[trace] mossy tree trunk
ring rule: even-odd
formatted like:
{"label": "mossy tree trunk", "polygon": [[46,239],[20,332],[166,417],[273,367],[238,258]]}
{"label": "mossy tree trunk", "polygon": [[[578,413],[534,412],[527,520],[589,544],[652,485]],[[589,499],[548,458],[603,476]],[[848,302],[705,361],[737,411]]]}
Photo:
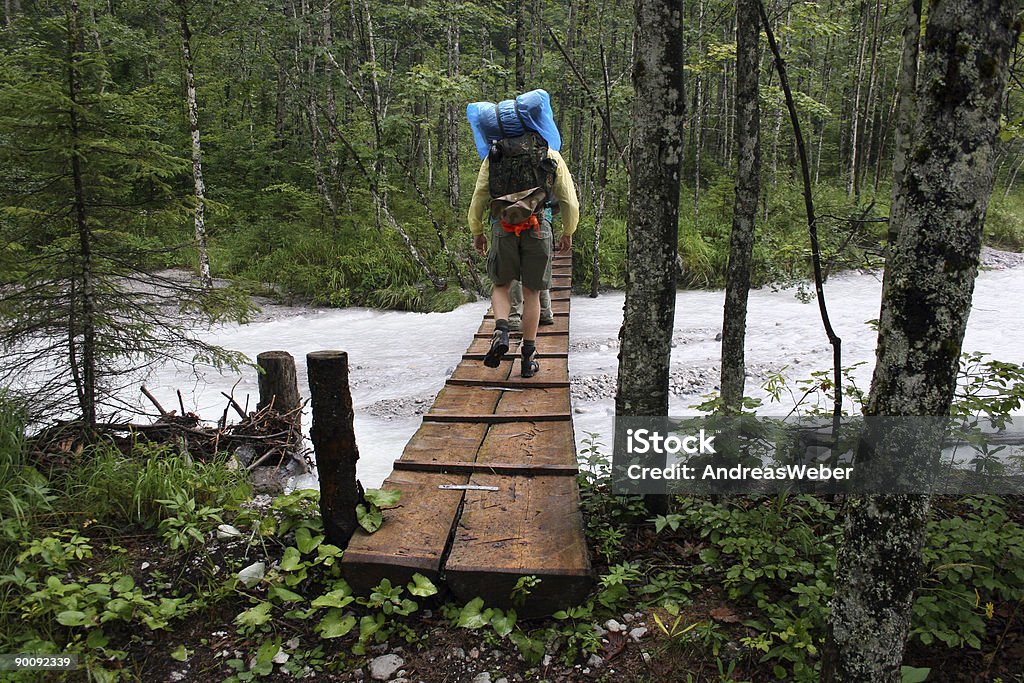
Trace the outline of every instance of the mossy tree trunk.
{"label": "mossy tree trunk", "polygon": [[[995,0],[943,0],[930,3],[917,95],[918,105],[905,173],[893,209],[898,235],[886,267],[876,364],[866,414],[886,416],[947,416],[954,394],[961,347],[978,268],[984,216],[992,188],[1000,103],[1007,81],[1009,57],[1017,40],[1020,3]],[[868,495],[851,503],[840,548],[821,680],[871,682],[899,681],[901,661],[910,626],[911,609],[921,570],[921,548],[931,506],[927,495]],[[939,444],[933,439],[924,455],[937,457]],[[874,456],[886,456],[884,442],[874,449]]]}
{"label": "mossy tree trunk", "polygon": [[[682,7],[682,0],[636,0],[636,42],[633,81],[635,96],[627,236],[627,264],[624,311],[615,414],[623,416],[644,416],[667,415],[668,407],[670,361],[676,297],[679,199],[685,105],[683,92]],[[664,503],[649,499],[653,511]]]}
{"label": "mossy tree trunk", "polygon": [[723,408],[738,411],[743,397],[745,377],[745,333],[748,293],[750,288],[755,222],[760,186],[759,61],[760,25],[757,0],[736,0],[737,26],[736,102],[737,176],[727,275],[722,337],[721,396]]}
{"label": "mossy tree trunk", "polygon": [[77,0],[70,0],[68,11],[67,61],[69,133],[71,148],[70,158],[73,192],[73,212],[78,241],[78,274],[71,281],[68,344],[69,360],[83,421],[92,428],[97,422],[97,319],[93,254],[93,233],[86,214],[87,207],[82,159],[85,155],[80,150],[81,141],[80,99],[82,70],[81,59],[84,50],[81,27],[81,13]]}

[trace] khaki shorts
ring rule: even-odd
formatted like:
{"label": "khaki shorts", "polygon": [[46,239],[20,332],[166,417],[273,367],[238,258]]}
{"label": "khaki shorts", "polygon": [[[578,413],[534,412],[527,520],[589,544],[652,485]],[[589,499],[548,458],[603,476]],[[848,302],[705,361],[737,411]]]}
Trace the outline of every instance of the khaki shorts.
{"label": "khaki shorts", "polygon": [[551,280],[552,248],[553,240],[551,222],[542,219],[538,228],[522,232],[520,236],[505,231],[497,220],[492,220],[492,237],[487,259],[487,272],[494,285],[503,286],[518,278],[526,288],[540,291],[549,289]]}

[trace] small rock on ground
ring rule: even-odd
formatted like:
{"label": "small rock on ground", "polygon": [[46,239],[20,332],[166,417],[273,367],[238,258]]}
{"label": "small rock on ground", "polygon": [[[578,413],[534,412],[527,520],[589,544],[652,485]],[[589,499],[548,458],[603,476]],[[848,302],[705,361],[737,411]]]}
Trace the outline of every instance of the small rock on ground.
{"label": "small rock on ground", "polygon": [[404,660],[396,654],[386,654],[375,658],[371,661],[369,666],[371,678],[380,681],[384,681],[389,678],[403,666]]}

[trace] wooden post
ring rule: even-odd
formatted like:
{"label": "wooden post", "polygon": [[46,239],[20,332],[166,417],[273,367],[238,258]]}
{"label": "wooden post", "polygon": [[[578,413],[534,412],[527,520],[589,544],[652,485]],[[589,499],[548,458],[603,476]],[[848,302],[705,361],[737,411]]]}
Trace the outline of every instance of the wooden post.
{"label": "wooden post", "polygon": [[295,362],[293,356],[285,351],[266,351],[257,355],[257,364],[262,370],[258,377],[259,399],[257,410],[261,410],[273,402],[274,411],[282,414],[294,412],[297,423],[302,418],[297,410],[302,405],[298,387]]}
{"label": "wooden post", "polygon": [[355,509],[361,498],[360,487],[356,479],[356,465],[358,453],[353,425],[354,414],[349,386],[348,363],[347,353],[342,351],[319,351],[307,354],[307,365],[312,411],[311,440],[314,446],[321,490],[320,505],[326,536],[329,542],[344,548],[357,527]]}

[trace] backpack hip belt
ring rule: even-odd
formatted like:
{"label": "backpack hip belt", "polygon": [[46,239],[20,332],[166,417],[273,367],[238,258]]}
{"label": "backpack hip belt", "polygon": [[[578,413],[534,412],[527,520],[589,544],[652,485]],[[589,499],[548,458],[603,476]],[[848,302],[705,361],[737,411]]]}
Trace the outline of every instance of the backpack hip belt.
{"label": "backpack hip belt", "polygon": [[500,220],[500,224],[504,231],[510,233],[515,233],[515,237],[520,237],[523,232],[532,229],[539,229],[540,225],[536,214],[530,216],[528,220],[517,224],[511,224],[507,223],[503,220]]}

